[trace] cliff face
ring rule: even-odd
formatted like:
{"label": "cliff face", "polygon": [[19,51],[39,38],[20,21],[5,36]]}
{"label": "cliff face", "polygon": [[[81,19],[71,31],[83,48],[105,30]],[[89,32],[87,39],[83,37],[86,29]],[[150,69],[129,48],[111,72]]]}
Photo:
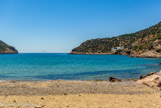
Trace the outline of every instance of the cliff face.
{"label": "cliff face", "polygon": [[[109,38],[105,38],[88,40],[84,42],[78,47],[73,49],[71,53],[72,54],[118,54],[129,55],[133,57],[161,57],[161,22],[157,24],[144,30],[136,32],[137,33],[126,34],[115,37]],[[113,50],[114,48],[118,49],[116,48],[120,47],[124,48],[120,50]]]}
{"label": "cliff face", "polygon": [[0,54],[17,54],[19,52],[13,47],[8,45],[2,41],[0,41]]}

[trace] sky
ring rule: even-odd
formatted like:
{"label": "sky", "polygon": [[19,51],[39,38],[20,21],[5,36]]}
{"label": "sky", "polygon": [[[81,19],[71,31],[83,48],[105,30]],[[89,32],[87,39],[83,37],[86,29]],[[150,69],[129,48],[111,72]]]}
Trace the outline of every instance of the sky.
{"label": "sky", "polygon": [[160,22],[161,20],[161,0],[0,0],[0,39],[8,44],[13,46],[21,53],[46,53],[44,52],[53,53],[68,53],[74,48],[80,45],[84,41],[91,39],[100,38],[110,37],[133,32],[144,29]]}

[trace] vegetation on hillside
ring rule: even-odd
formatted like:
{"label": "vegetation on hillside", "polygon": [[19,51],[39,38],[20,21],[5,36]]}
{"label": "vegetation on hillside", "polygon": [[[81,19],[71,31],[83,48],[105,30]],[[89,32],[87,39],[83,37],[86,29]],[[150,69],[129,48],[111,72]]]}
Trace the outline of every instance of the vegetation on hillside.
{"label": "vegetation on hillside", "polygon": [[74,54],[84,54],[101,53],[99,54],[106,53],[113,53],[111,49],[117,47],[121,47],[125,48],[120,53],[126,54],[130,54],[131,52],[136,53],[142,51],[142,52],[146,50],[154,50],[154,48],[156,52],[161,52],[161,49],[156,48],[157,44],[161,44],[156,42],[161,39],[161,22],[157,24],[144,30],[139,31],[135,33],[121,35],[116,37],[108,38],[104,38],[94,39],[88,40],[84,42],[79,46],[78,47],[73,49],[71,53]]}

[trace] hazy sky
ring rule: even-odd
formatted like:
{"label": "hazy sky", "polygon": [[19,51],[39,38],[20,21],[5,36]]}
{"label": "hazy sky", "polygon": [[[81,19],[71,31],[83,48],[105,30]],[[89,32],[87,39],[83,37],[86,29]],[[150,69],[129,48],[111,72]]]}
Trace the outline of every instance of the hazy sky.
{"label": "hazy sky", "polygon": [[161,0],[0,0],[0,39],[9,44],[15,47],[21,52],[70,52],[74,47],[78,46],[82,42],[89,39],[116,36],[121,34],[135,32],[142,29],[146,28],[157,23],[161,21]]}

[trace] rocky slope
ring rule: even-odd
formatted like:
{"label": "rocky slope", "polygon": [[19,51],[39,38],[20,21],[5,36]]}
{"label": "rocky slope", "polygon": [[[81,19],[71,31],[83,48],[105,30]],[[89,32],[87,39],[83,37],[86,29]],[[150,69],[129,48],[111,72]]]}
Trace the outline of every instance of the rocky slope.
{"label": "rocky slope", "polygon": [[13,47],[8,45],[2,41],[0,39],[0,54],[17,54],[19,52]]}
{"label": "rocky slope", "polygon": [[[128,55],[134,57],[156,57],[160,58],[161,56],[161,22],[157,24],[144,30],[139,31],[135,33],[121,35],[116,37],[108,38],[104,38],[88,40],[84,42],[79,46],[78,47],[73,49],[71,53],[72,54],[119,54]],[[118,47],[122,47],[124,49],[120,50],[113,50],[111,49],[116,48]]]}

